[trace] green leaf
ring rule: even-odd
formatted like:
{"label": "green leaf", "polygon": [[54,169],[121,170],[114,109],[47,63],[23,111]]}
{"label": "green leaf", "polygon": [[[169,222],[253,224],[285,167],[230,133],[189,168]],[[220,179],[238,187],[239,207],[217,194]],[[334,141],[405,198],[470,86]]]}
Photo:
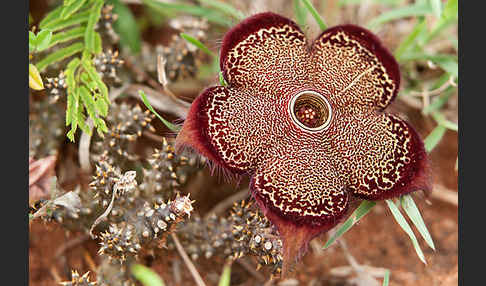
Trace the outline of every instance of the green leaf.
{"label": "green leaf", "polygon": [[421,3],[417,2],[416,4],[398,8],[382,13],[377,17],[370,21],[367,26],[371,29],[375,28],[384,23],[402,18],[423,16],[431,13],[432,10],[428,2],[426,3]]}
{"label": "green leaf", "polygon": [[387,269],[384,275],[383,286],[388,286],[389,284],[390,270]]}
{"label": "green leaf", "polygon": [[449,98],[453,95],[452,89],[448,89],[434,99],[429,105],[425,107],[422,111],[424,115],[428,115],[433,112],[439,110],[444,104],[448,102]]}
{"label": "green leaf", "polygon": [[428,0],[430,1],[430,5],[432,9],[433,13],[435,17],[440,18],[441,16],[442,11],[442,7],[441,0]]}
{"label": "green leaf", "polygon": [[104,3],[103,0],[96,0],[96,1],[93,5],[90,10],[90,14],[88,19],[87,28],[85,32],[85,36],[84,39],[86,47],[86,49],[92,53],[95,53],[96,48],[95,47],[95,26],[99,19],[101,15],[101,11]]}
{"label": "green leaf", "polygon": [[408,223],[401,213],[398,208],[392,200],[386,200],[386,202],[395,219],[401,227],[407,234],[410,238],[417,254],[421,261],[425,264],[426,264],[425,258],[423,253],[413,232]]}
{"label": "green leaf", "polygon": [[149,110],[157,116],[164,124],[167,127],[172,131],[177,132],[179,132],[180,128],[180,127],[171,123],[159,115],[154,109],[151,105],[147,98],[145,94],[142,90],[139,90],[139,94],[141,97],[143,102]]}
{"label": "green leaf", "polygon": [[96,70],[92,65],[91,60],[87,59],[86,60],[82,60],[82,65],[85,70],[88,74],[91,79],[96,82],[97,86],[106,102],[109,104],[108,88],[107,87]]}
{"label": "green leaf", "polygon": [[46,50],[44,49],[48,48],[52,38],[52,31],[51,31],[48,29],[43,29],[37,34],[36,39],[36,49],[39,51]]}
{"label": "green leaf", "polygon": [[293,8],[295,17],[297,22],[300,27],[303,27],[307,25],[307,9],[303,8],[301,4],[301,0],[293,0]]}
{"label": "green leaf", "polygon": [[128,47],[133,54],[139,53],[141,49],[141,36],[140,31],[134,16],[129,8],[123,3],[119,0],[113,0],[110,2],[114,5],[113,12],[118,15],[118,20],[114,22],[114,28],[120,37],[120,44],[124,47]]}
{"label": "green leaf", "polygon": [[68,4],[64,3],[64,6],[61,13],[61,17],[62,19],[66,19],[76,12],[83,6],[86,1],[87,0],[75,0],[77,1],[72,1],[72,3]]}
{"label": "green leaf", "polygon": [[90,16],[90,11],[88,8],[88,10],[81,12],[77,13],[73,15],[67,19],[64,20],[59,17],[59,18],[53,20],[53,21],[49,22],[42,27],[40,28],[46,29],[44,28],[50,29],[54,32],[68,27],[86,22],[87,22]]}
{"label": "green leaf", "polygon": [[458,126],[457,124],[446,119],[444,115],[442,113],[435,111],[433,113],[432,111],[432,116],[437,123],[446,128],[457,132],[458,130]]}
{"label": "green leaf", "polygon": [[231,264],[225,264],[223,270],[223,272],[221,276],[219,281],[218,286],[228,286],[230,285],[231,271]]}
{"label": "green leaf", "polygon": [[86,27],[81,26],[64,31],[58,32],[54,34],[53,35],[51,41],[49,45],[49,48],[54,46],[60,43],[66,42],[71,40],[83,37],[85,32]]}
{"label": "green leaf", "polygon": [[40,29],[44,29],[49,23],[58,19],[59,17],[60,19],[60,15],[63,9],[63,6],[60,6],[55,9],[51,11],[40,21],[39,26]]}
{"label": "green leaf", "polygon": [[440,141],[442,138],[447,128],[441,125],[437,125],[432,131],[425,139],[424,142],[426,152],[431,152]]}
{"label": "green leaf", "polygon": [[100,34],[97,32],[95,32],[94,50],[94,54],[97,54],[95,55],[101,54],[102,50],[102,42]]}
{"label": "green leaf", "polygon": [[133,264],[131,267],[131,271],[133,276],[138,280],[145,286],[165,286],[164,282],[163,281],[160,276],[151,269],[143,265],[139,264]]}
{"label": "green leaf", "polygon": [[425,18],[422,18],[415,26],[411,33],[402,41],[395,51],[394,54],[397,60],[400,61],[400,59],[403,53],[408,50],[412,49],[416,44],[417,46],[416,38],[421,34],[425,32],[427,27]]}
{"label": "green leaf", "polygon": [[414,224],[421,235],[429,246],[435,251],[434,243],[428,230],[418,208],[415,203],[411,195],[405,195],[400,198],[401,205],[405,212]]}
{"label": "green leaf", "polygon": [[49,65],[62,60],[77,53],[82,51],[84,47],[83,43],[76,43],[56,51],[48,55],[43,59],[37,63],[37,66],[40,72],[41,72]]}
{"label": "green leaf", "polygon": [[302,0],[302,1],[304,5],[314,18],[318,24],[321,30],[323,31],[327,29],[327,26],[324,21],[315,8],[310,1],[311,0]]}
{"label": "green leaf", "polygon": [[216,55],[211,51],[202,43],[198,40],[187,34],[183,33],[181,33],[180,36],[184,39],[191,44],[195,45],[197,47],[209,55],[213,57],[216,57]]}
{"label": "green leaf", "polygon": [[109,107],[105,100],[101,98],[97,98],[95,101],[95,106],[98,113],[105,117],[106,115],[107,117]]}
{"label": "green leaf", "polygon": [[206,19],[211,22],[225,26],[229,27],[233,25],[233,21],[214,9],[187,4],[177,3],[170,3],[151,0],[142,0],[144,4],[151,8],[157,12],[165,15],[171,12],[180,12],[197,16],[202,17]]}
{"label": "green leaf", "polygon": [[221,70],[219,73],[219,79],[220,85],[225,86],[227,86],[227,84],[224,78],[223,73]]}
{"label": "green leaf", "polygon": [[246,17],[243,13],[231,5],[230,4],[219,1],[213,0],[199,0],[199,2],[215,9],[222,12],[223,13],[233,17],[239,20],[241,20]]}
{"label": "green leaf", "polygon": [[86,109],[88,114],[93,120],[97,117],[97,113],[95,107],[95,103],[93,98],[90,92],[86,86],[82,85],[79,88],[79,92],[81,100],[83,103]]}
{"label": "green leaf", "polygon": [[66,67],[65,74],[66,75],[67,93],[68,98],[67,99],[66,122],[67,127],[72,121],[75,114],[75,98],[74,94],[77,90],[76,88],[75,73],[80,64],[79,58],[75,58],[70,61]]}
{"label": "green leaf", "polygon": [[85,107],[83,104],[79,103],[78,105],[77,120],[78,125],[83,132],[91,136],[92,134],[92,129],[86,123],[86,118],[84,112]]}
{"label": "green leaf", "polygon": [[328,248],[331,244],[335,242],[335,240],[341,236],[345,233],[355,224],[363,217],[367,214],[376,203],[377,202],[363,200],[359,206],[351,215],[340,227],[334,234],[326,243],[324,246],[324,249]]}
{"label": "green leaf", "polygon": [[31,31],[29,31],[29,53],[31,53],[35,50],[36,46],[36,35]]}
{"label": "green leaf", "polygon": [[38,70],[35,65],[31,64],[29,64],[29,87],[34,90],[43,90],[44,88],[43,82]]}

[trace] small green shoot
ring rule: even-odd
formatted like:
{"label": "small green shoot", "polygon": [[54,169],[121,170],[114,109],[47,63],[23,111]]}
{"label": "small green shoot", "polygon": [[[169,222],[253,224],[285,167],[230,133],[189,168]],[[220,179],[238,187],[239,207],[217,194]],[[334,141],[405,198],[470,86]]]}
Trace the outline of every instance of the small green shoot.
{"label": "small green shoot", "polygon": [[134,277],[138,280],[145,286],[165,286],[165,284],[161,277],[155,272],[151,269],[143,265],[139,264],[133,264],[131,267],[131,271]]}
{"label": "small green shoot", "polygon": [[246,16],[240,11],[231,5],[227,3],[219,1],[213,0],[199,0],[199,2],[215,9],[236,19],[241,20]]}
{"label": "small green shoot", "polygon": [[331,244],[335,242],[335,240],[341,236],[345,233],[355,224],[370,211],[373,206],[377,203],[372,201],[366,201],[365,199],[351,215],[341,226],[335,233],[326,243],[324,246],[324,249],[328,248]]}
{"label": "small green shoot", "polygon": [[178,132],[180,131],[180,127],[171,123],[159,115],[154,109],[151,105],[147,98],[145,94],[141,89],[139,92],[139,94],[141,97],[143,102],[149,110],[153,113],[162,121],[164,125],[170,129],[171,131]]}
{"label": "small green shoot", "polygon": [[445,126],[441,125],[437,125],[427,137],[425,138],[424,143],[426,152],[431,152],[440,141],[445,133],[446,129],[447,129]]}

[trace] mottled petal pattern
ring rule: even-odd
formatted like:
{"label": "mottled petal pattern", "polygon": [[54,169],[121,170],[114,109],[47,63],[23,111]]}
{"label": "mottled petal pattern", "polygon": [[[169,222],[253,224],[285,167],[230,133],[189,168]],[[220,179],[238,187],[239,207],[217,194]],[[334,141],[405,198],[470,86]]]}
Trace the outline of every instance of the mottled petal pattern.
{"label": "mottled petal pattern", "polygon": [[[231,87],[258,88],[264,88],[260,91],[275,91],[280,82],[301,82],[309,77],[306,71],[307,44],[305,35],[293,21],[272,13],[261,13],[246,19],[234,27],[225,35],[221,49],[220,65],[226,80]],[[273,78],[280,78],[277,83]],[[270,96],[274,94],[266,94]]]}
{"label": "mottled petal pattern", "polygon": [[329,90],[338,101],[345,107],[356,103],[368,106],[373,106],[383,109],[395,98],[399,88],[400,80],[399,67],[393,57],[381,44],[377,37],[365,29],[352,25],[344,25],[331,28],[323,32],[314,42],[312,46],[312,58],[310,62],[313,63],[313,81],[323,89]]}

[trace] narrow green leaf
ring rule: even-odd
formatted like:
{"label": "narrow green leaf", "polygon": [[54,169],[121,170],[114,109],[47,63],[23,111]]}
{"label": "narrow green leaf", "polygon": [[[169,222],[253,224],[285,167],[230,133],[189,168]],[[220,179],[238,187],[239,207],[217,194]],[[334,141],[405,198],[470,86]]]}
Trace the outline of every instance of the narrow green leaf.
{"label": "narrow green leaf", "polygon": [[65,125],[67,126],[72,123],[74,114],[75,114],[74,109],[74,95],[68,92],[67,97],[67,103],[65,121],[66,119]]}
{"label": "narrow green leaf", "polygon": [[452,88],[446,89],[443,93],[438,96],[434,98],[432,102],[422,110],[423,114],[428,115],[433,112],[439,110],[444,104],[448,102],[449,98],[453,95]]}
{"label": "narrow green leaf", "polygon": [[402,18],[423,16],[431,13],[432,10],[428,2],[426,3],[417,3],[413,5],[409,5],[404,7],[400,7],[386,12],[377,17],[372,20],[367,24],[368,28],[372,29],[377,27],[382,24],[390,21]]}
{"label": "narrow green leaf", "polygon": [[139,53],[141,49],[141,36],[139,28],[134,16],[129,8],[123,3],[119,0],[114,0],[110,1],[114,6],[113,13],[118,15],[118,20],[114,22],[114,28],[120,37],[120,44],[124,47],[128,47],[133,54]]}
{"label": "narrow green leaf", "polygon": [[58,6],[57,8],[51,11],[41,20],[39,24],[39,28],[42,29],[46,28],[46,24],[47,25],[51,22],[59,18],[61,13],[63,9],[63,6]]}
{"label": "narrow green leaf", "polygon": [[88,125],[86,122],[86,117],[84,113],[85,107],[83,104],[79,103],[78,106],[77,121],[78,125],[83,132],[91,136],[92,134],[92,130]]}
{"label": "narrow green leaf", "polygon": [[36,49],[39,51],[45,50],[49,45],[51,41],[52,37],[52,31],[48,29],[43,29],[37,34],[36,39]]}
{"label": "narrow green leaf", "polygon": [[164,124],[167,127],[172,131],[177,132],[179,132],[180,128],[180,127],[171,123],[159,115],[154,109],[151,105],[147,98],[145,94],[141,89],[139,92],[139,94],[141,97],[143,102],[149,110],[157,116]]}
{"label": "narrow green leaf", "polygon": [[83,37],[85,32],[86,27],[82,26],[59,32],[53,34],[51,41],[49,45],[49,48],[54,46],[60,43],[66,42],[71,40]]}
{"label": "narrow green leaf", "polygon": [[376,203],[377,202],[363,200],[361,203],[351,215],[341,226],[334,234],[326,243],[324,246],[324,249],[328,248],[331,244],[335,242],[335,240],[341,236],[345,233],[355,224],[363,217],[367,214]]}
{"label": "narrow green leaf", "polygon": [[56,51],[48,55],[43,59],[37,63],[37,66],[40,72],[41,72],[49,65],[62,60],[77,53],[82,51],[84,47],[83,43],[75,43],[71,45]]}
{"label": "narrow green leaf", "polygon": [[131,271],[133,276],[138,280],[145,286],[165,286],[164,282],[163,281],[160,276],[151,269],[143,265],[139,264],[133,264],[131,267]]}
{"label": "narrow green leaf", "polygon": [[303,27],[307,25],[307,9],[303,8],[301,4],[301,0],[293,0],[293,9],[295,17],[297,22],[300,27]]}
{"label": "narrow green leaf", "polygon": [[395,219],[401,227],[407,234],[410,238],[417,254],[421,261],[425,264],[426,264],[425,258],[423,253],[413,232],[408,223],[401,213],[398,208],[392,200],[386,200],[386,202]]}
{"label": "narrow green leaf", "polygon": [[315,8],[310,1],[311,0],[302,0],[302,1],[304,5],[308,10],[314,18],[318,24],[321,30],[323,31],[327,29],[327,26],[324,21]]}
{"label": "narrow green leaf", "polygon": [[94,103],[95,103],[96,111],[97,109],[98,113],[104,117],[107,116],[109,107],[105,100],[101,98],[97,98]]}
{"label": "narrow green leaf", "polygon": [[97,85],[99,90],[100,90],[103,97],[109,105],[108,87],[107,89],[107,87],[102,80],[100,76],[96,70],[92,65],[91,60],[84,60],[83,62],[82,60],[82,65],[85,70],[88,74],[91,79],[96,82]]}
{"label": "narrow green leaf", "polygon": [[35,65],[31,64],[29,64],[29,87],[34,90],[43,90],[44,88],[43,82],[38,70]]}
{"label": "narrow green leaf", "polygon": [[400,59],[403,53],[408,50],[411,49],[417,44],[416,39],[419,35],[426,31],[427,25],[426,27],[426,22],[425,18],[422,18],[415,26],[411,33],[402,41],[395,51],[394,54],[397,60],[400,61]]}
{"label": "narrow green leaf", "polygon": [[84,41],[85,41],[86,49],[92,53],[95,53],[95,26],[99,19],[101,15],[101,11],[103,6],[103,0],[96,0],[92,7],[91,7],[87,25],[87,28],[85,32],[85,36]]}
{"label": "narrow green leaf", "polygon": [[90,15],[90,11],[88,8],[88,10],[81,12],[75,14],[70,17],[69,18],[64,20],[60,18],[60,17],[46,24],[43,28],[47,28],[50,29],[54,32],[71,26],[83,23],[88,21]]}
{"label": "narrow green leaf", "polygon": [[233,25],[233,21],[227,17],[216,10],[204,7],[196,6],[188,4],[176,3],[170,3],[151,0],[142,0],[144,4],[151,8],[157,12],[165,15],[171,12],[180,12],[197,16],[202,17],[206,19],[211,22],[225,26],[229,27]]}
{"label": "narrow green leaf", "polygon": [[425,138],[424,143],[426,152],[428,152],[432,151],[442,138],[447,128],[441,125],[437,125],[427,137]]}
{"label": "narrow green leaf", "polygon": [[442,9],[442,5],[441,0],[430,0],[430,5],[432,9],[433,13],[435,17],[439,18],[441,17]]}
{"label": "narrow green leaf", "polygon": [[421,235],[429,246],[435,251],[434,243],[417,206],[416,205],[411,195],[405,195],[400,198],[401,205],[405,212],[414,224]]}
{"label": "narrow green leaf", "polygon": [[79,90],[80,98],[84,105],[89,116],[94,120],[97,116],[97,114],[94,100],[90,92],[86,86],[82,85],[79,88]]}
{"label": "narrow green leaf", "polygon": [[61,17],[62,19],[66,19],[76,12],[83,6],[86,1],[87,0],[76,0],[66,6],[66,2],[61,13]]}
{"label": "narrow green leaf", "polygon": [[76,92],[76,88],[75,73],[80,64],[79,58],[75,58],[70,61],[66,67],[65,76],[66,74],[67,93],[68,99],[67,99],[66,122],[67,127],[72,121],[73,117],[76,114],[75,109],[75,97],[74,93]]}
{"label": "narrow green leaf", "polygon": [[223,272],[221,276],[219,281],[218,286],[228,286],[230,285],[231,271],[231,264],[228,263],[224,265]]}
{"label": "narrow green leaf", "polygon": [[31,31],[29,31],[29,53],[31,53],[35,50],[36,46],[36,35]]}
{"label": "narrow green leaf", "polygon": [[458,130],[458,126],[457,124],[446,119],[444,115],[442,113],[435,111],[436,112],[432,112],[432,116],[437,123],[445,127],[446,128],[457,132]]}
{"label": "narrow green leaf", "polygon": [[389,284],[390,270],[387,269],[385,273],[383,283],[382,285],[384,286],[388,286]]}
{"label": "narrow green leaf", "polygon": [[98,55],[101,54],[102,50],[102,42],[100,34],[97,32],[95,32],[94,50],[94,54]]}
{"label": "narrow green leaf", "polygon": [[216,55],[211,51],[202,43],[198,40],[187,34],[183,33],[181,33],[180,36],[184,39],[191,44],[195,45],[197,47],[209,55],[213,57],[216,57]]}
{"label": "narrow green leaf", "polygon": [[99,137],[104,137],[103,133],[109,132],[107,126],[105,122],[102,118],[96,117],[94,119],[93,117],[94,125],[96,126],[98,134],[101,136]]}
{"label": "narrow green leaf", "polygon": [[222,71],[220,71],[219,74],[219,79],[220,85],[225,86],[227,86],[227,84],[224,78]]}
{"label": "narrow green leaf", "polygon": [[231,5],[230,4],[215,0],[199,0],[199,2],[215,9],[222,12],[223,13],[233,17],[239,20],[241,20],[246,17],[243,13]]}

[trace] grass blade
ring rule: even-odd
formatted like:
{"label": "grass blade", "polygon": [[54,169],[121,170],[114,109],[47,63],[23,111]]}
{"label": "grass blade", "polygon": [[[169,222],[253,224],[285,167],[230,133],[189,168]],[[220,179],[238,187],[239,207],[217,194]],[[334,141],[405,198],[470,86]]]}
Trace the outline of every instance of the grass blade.
{"label": "grass blade", "polygon": [[147,98],[145,94],[141,89],[139,92],[139,94],[141,97],[143,102],[149,110],[157,116],[164,124],[167,127],[172,131],[177,132],[179,132],[180,128],[180,127],[171,123],[159,115],[154,109],[151,105]]}
{"label": "grass blade", "polygon": [[302,1],[304,5],[314,18],[318,24],[321,30],[323,31],[327,29],[327,26],[324,21],[315,8],[310,1],[311,0],[302,0]]}
{"label": "grass blade", "polygon": [[223,13],[235,18],[239,20],[245,18],[245,15],[240,11],[231,5],[220,1],[212,0],[199,0],[199,2],[208,6],[216,9],[222,12]]}
{"label": "grass blade", "polygon": [[395,51],[394,54],[397,60],[400,62],[400,59],[404,52],[410,49],[416,45],[417,44],[416,40],[418,36],[424,32],[426,32],[426,28],[427,28],[425,19],[424,18],[419,22],[417,23],[411,33],[403,40]]}
{"label": "grass blade", "polygon": [[228,286],[230,285],[231,271],[231,264],[225,264],[223,270],[223,272],[221,276],[219,281],[218,286]]}
{"label": "grass blade", "polygon": [[371,209],[376,203],[376,202],[371,201],[366,201],[365,199],[351,215],[341,226],[332,237],[328,240],[324,246],[324,249],[328,248],[331,244],[335,242],[335,240],[341,236],[346,232],[357,222],[368,213]]}
{"label": "grass blade", "polygon": [[133,264],[131,267],[131,271],[134,277],[138,280],[145,286],[165,286],[164,282],[160,276],[151,269],[143,265],[139,264]]}
{"label": "grass blade", "polygon": [[184,33],[181,33],[180,36],[184,39],[191,44],[195,45],[197,47],[209,55],[213,57],[216,57],[216,55],[206,47],[203,43],[189,35]]}
{"label": "grass blade", "polygon": [[442,13],[442,7],[441,0],[430,0],[430,5],[432,9],[433,13],[435,17],[440,18]]}
{"label": "grass blade", "polygon": [[50,54],[40,61],[38,62],[36,66],[37,66],[40,72],[41,72],[49,65],[62,60],[70,56],[82,51],[84,47],[83,43],[76,43],[74,44],[59,50]]}
{"label": "grass blade", "polygon": [[421,261],[425,264],[426,264],[425,258],[423,253],[413,232],[411,228],[406,220],[398,208],[392,200],[386,200],[386,202],[395,219],[401,227],[407,234],[410,238],[417,254]]}
{"label": "grass blade", "polygon": [[408,216],[414,224],[421,235],[429,246],[435,251],[435,246],[431,236],[427,228],[418,208],[415,203],[411,195],[405,195],[400,198],[401,205],[404,210]]}
{"label": "grass blade", "polygon": [[383,286],[388,286],[389,284],[390,270],[386,270],[383,281],[383,285],[382,283]]}
{"label": "grass blade", "polygon": [[458,126],[457,124],[446,119],[444,115],[442,113],[435,111],[436,112],[432,112],[432,116],[436,122],[440,125],[445,127],[446,128],[457,132],[458,130]]}
{"label": "grass blade", "polygon": [[426,152],[428,152],[432,151],[442,138],[447,128],[441,125],[437,125],[428,136],[424,139],[424,143]]}
{"label": "grass blade", "polygon": [[304,27],[307,23],[307,9],[303,8],[301,4],[301,0],[293,0],[293,7],[294,15],[298,24],[300,27]]}
{"label": "grass blade", "polygon": [[414,17],[423,16],[429,14],[433,11],[428,3],[418,3],[408,6],[402,7],[388,11],[375,18],[371,21],[367,25],[369,29],[373,29],[386,22],[402,18],[416,16]]}

